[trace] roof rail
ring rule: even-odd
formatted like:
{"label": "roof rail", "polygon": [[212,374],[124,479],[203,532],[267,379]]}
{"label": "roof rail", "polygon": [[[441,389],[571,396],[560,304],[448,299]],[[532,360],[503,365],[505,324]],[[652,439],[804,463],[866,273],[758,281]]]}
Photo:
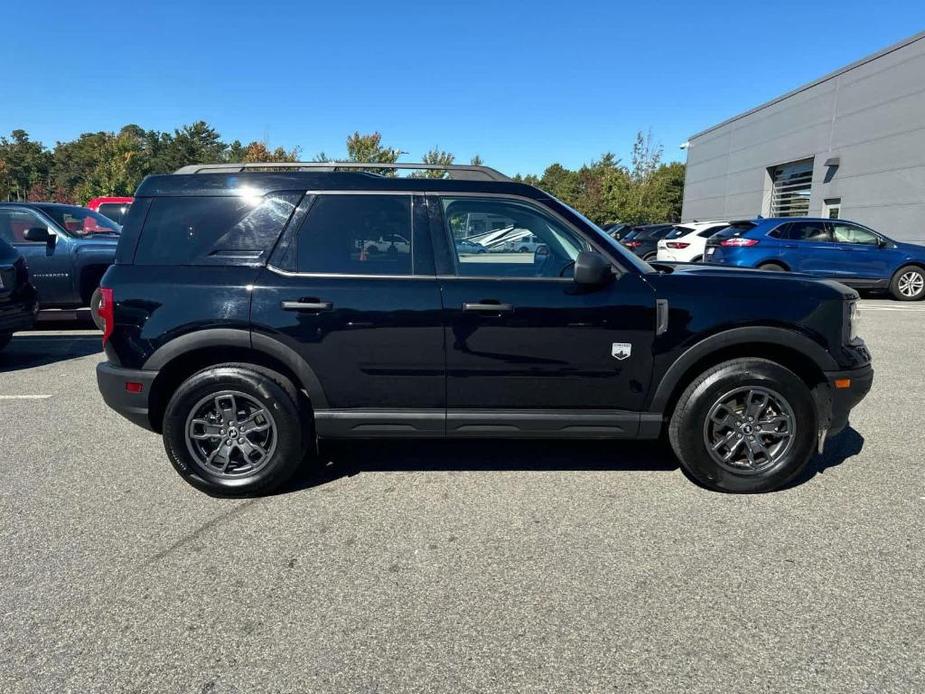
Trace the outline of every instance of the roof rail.
{"label": "roof rail", "polygon": [[416,163],[377,163],[328,161],[326,162],[275,162],[196,164],[188,165],[176,170],[173,174],[226,173],[238,173],[250,170],[267,171],[277,170],[331,172],[339,170],[353,170],[368,171],[372,169],[393,170],[430,170],[445,171],[450,179],[467,180],[511,181],[511,179],[496,170],[489,167],[472,165],[451,165]]}

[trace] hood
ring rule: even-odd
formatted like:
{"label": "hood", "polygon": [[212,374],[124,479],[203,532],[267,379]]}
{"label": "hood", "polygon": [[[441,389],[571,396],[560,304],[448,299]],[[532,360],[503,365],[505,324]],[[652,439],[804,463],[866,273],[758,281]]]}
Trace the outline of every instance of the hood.
{"label": "hood", "polygon": [[925,245],[921,245],[907,242],[895,242],[897,249],[912,257],[925,260]]}
{"label": "hood", "polygon": [[707,286],[719,296],[755,296],[776,297],[779,301],[796,293],[803,295],[815,295],[819,298],[857,299],[859,295],[856,291],[833,280],[817,278],[803,273],[779,272],[729,266],[693,263],[672,263],[657,262],[651,263],[664,276],[672,278],[672,284],[681,287],[686,285],[692,288]]}

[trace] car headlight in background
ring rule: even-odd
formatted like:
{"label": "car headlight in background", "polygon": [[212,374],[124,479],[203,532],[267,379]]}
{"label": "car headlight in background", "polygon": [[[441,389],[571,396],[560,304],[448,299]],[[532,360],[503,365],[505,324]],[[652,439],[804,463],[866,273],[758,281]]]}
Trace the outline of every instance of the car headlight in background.
{"label": "car headlight in background", "polygon": [[858,338],[858,334],[861,315],[858,301],[850,301],[847,308],[848,316],[847,320],[848,326],[848,341],[852,342]]}

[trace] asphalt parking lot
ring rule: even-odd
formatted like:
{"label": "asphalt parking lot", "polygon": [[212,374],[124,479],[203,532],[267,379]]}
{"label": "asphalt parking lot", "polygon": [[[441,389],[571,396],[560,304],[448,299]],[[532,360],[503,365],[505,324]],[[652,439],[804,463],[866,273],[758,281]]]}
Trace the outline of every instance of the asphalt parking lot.
{"label": "asphalt parking lot", "polygon": [[925,306],[865,300],[862,332],[875,356],[876,377],[872,393],[855,411],[850,429],[833,442],[796,486],[764,496],[735,496],[706,492],[687,481],[666,449],[658,444],[388,443],[327,447],[323,473],[303,476],[281,495],[249,500],[215,500],[190,488],[170,469],[158,437],[133,426],[105,407],[96,391],[94,366],[101,358],[98,333],[67,324],[20,335],[0,357],[0,588],[0,692],[72,691],[289,692],[347,691],[760,691],[869,692],[925,690]]}

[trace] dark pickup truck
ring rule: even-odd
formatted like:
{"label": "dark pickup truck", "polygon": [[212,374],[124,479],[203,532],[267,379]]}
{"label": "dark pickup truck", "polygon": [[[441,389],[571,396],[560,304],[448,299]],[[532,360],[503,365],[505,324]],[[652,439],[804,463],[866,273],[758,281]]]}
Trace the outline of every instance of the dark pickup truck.
{"label": "dark pickup truck", "polygon": [[100,279],[114,259],[121,226],[104,216],[83,207],[52,203],[0,203],[0,239],[12,245],[25,259],[37,292],[41,309],[71,309],[98,306]]}

